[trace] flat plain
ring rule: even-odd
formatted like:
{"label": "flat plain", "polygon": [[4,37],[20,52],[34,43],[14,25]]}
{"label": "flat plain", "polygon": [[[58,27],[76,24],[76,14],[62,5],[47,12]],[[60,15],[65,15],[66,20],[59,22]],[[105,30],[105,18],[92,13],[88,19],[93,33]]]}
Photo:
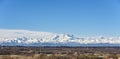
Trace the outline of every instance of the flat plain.
{"label": "flat plain", "polygon": [[20,46],[1,46],[0,49],[0,59],[120,59],[120,47],[68,47],[64,46],[56,47],[51,47],[47,46],[43,47],[36,47],[28,46],[30,47]]}

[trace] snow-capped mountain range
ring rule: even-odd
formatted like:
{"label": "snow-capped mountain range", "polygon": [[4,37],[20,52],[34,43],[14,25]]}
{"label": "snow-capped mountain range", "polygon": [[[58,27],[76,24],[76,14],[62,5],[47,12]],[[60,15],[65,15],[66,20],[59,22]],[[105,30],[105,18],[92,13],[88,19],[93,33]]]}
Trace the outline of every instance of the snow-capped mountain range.
{"label": "snow-capped mountain range", "polygon": [[96,37],[81,37],[68,34],[60,34],[45,32],[30,31],[28,30],[11,30],[1,29],[0,32],[0,45],[13,46],[120,46],[120,37],[100,37],[102,36]]}

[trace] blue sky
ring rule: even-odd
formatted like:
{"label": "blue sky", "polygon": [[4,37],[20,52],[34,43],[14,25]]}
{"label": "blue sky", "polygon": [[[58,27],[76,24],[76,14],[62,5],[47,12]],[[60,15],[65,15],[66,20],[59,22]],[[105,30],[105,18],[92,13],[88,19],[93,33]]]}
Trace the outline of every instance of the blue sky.
{"label": "blue sky", "polygon": [[3,29],[23,29],[39,31],[43,31],[59,33],[66,33],[75,34],[83,36],[96,36],[100,35],[109,36],[119,36],[120,34],[120,0],[0,0],[0,28]]}

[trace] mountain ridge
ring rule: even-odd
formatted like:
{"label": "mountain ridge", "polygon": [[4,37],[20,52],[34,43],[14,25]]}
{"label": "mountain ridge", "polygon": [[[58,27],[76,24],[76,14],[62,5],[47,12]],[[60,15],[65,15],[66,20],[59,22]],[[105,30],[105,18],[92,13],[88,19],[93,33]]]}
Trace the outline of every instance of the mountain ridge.
{"label": "mountain ridge", "polygon": [[26,30],[7,30],[3,29],[1,30],[0,31],[0,45],[16,46],[18,45],[23,46],[32,46],[30,45],[35,46],[45,46],[43,45],[48,46],[82,46],[86,45],[87,46],[91,45],[96,46],[108,45],[112,45],[119,46],[120,42],[120,37],[80,37],[69,34],[61,34],[46,32],[41,32]]}

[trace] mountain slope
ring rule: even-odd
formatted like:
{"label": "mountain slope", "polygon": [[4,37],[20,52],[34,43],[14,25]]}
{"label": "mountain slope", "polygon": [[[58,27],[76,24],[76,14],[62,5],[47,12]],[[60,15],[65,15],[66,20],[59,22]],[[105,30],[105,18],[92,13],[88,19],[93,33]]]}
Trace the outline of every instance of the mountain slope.
{"label": "mountain slope", "polygon": [[85,46],[83,45],[90,46],[99,46],[108,45],[112,46],[110,45],[114,46],[112,45],[116,46],[119,46],[120,42],[120,37],[77,37],[73,35],[67,34],[60,34],[45,32],[30,31],[28,30],[0,30],[0,45],[16,46],[18,45],[25,46]]}

